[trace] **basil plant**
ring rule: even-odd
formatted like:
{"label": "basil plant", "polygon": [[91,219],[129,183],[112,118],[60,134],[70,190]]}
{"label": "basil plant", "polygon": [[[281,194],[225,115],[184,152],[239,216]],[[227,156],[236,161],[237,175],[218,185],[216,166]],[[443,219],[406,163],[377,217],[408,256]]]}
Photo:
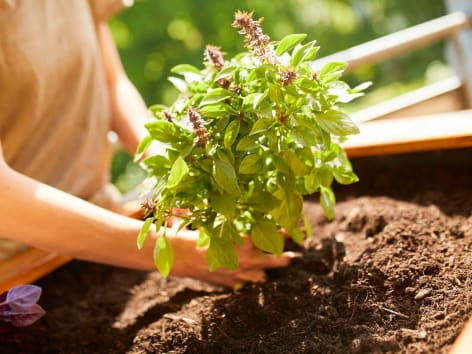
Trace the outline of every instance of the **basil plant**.
{"label": "basil plant", "polygon": [[[157,267],[164,276],[168,275],[175,255],[165,235],[169,220],[179,208],[186,210],[179,226],[199,229],[198,247],[206,247],[206,257],[210,271],[223,267],[234,270],[239,266],[235,245],[243,242],[243,237],[250,237],[253,244],[263,251],[281,255],[284,248],[284,232],[298,243],[311,234],[311,227],[302,210],[304,195],[319,193],[320,203],[327,217],[333,218],[335,199],[331,186],[334,179],[343,185],[358,181],[340,144],[348,135],[359,133],[358,127],[338,106],[361,95],[367,84],[352,88],[340,79],[347,64],[338,62],[327,63],[318,71],[311,66],[319,48],[314,40],[304,43],[307,34],[292,34],[274,43],[261,29],[261,20],[254,20],[251,13],[237,11],[233,25],[243,36],[247,50],[228,59],[218,46],[207,45],[204,54],[204,67],[200,69],[186,64],[178,65],[171,70],[176,76],[169,78],[181,94],[171,106],[155,105],[149,108],[155,119],[145,124],[149,135],[142,140],[135,157],[148,172],[147,183],[152,185],[152,197],[143,203],[147,217],[138,238],[138,247],[142,247],[151,226],[161,233],[155,244],[154,260]],[[165,153],[143,157],[149,146],[155,141],[165,145]]]}

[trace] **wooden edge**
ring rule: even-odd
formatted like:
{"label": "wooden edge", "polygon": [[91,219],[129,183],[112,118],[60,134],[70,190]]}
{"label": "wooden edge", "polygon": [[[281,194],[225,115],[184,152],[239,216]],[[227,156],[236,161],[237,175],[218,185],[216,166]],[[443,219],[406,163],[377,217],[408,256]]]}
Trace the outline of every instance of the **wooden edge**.
{"label": "wooden edge", "polygon": [[316,60],[311,64],[315,70],[320,68],[328,62],[335,61],[347,61],[349,65],[346,70],[351,71],[360,66],[367,64],[373,64],[390,58],[413,49],[422,47],[452,36],[462,29],[467,28],[471,26],[471,20],[467,15],[462,12],[455,12],[405,29],[373,40],[350,48],[334,54]]}
{"label": "wooden edge", "polygon": [[449,354],[470,354],[472,351],[472,315],[454,343]]}
{"label": "wooden edge", "polygon": [[33,248],[22,252],[9,259],[0,263],[0,293],[5,291],[17,285],[26,284],[33,282],[56,269],[71,260],[71,257],[62,256],[49,252]]}
{"label": "wooden edge", "polygon": [[[422,115],[451,111],[455,109],[450,107],[456,107],[456,110],[461,109],[465,106],[462,90],[462,84],[460,80],[456,75],[448,78],[387,100],[356,112],[349,115],[357,124],[378,119],[401,116],[411,116],[416,114],[409,114],[408,112],[413,110],[418,111],[417,107],[421,105]],[[441,99],[441,105],[430,105],[437,99],[444,96],[450,103],[445,105]]]}
{"label": "wooden edge", "polygon": [[438,139],[438,138],[412,142],[404,141],[406,142],[395,142],[384,144],[345,147],[344,149],[349,157],[361,157],[396,154],[419,152],[426,151],[444,149],[450,149],[472,147],[472,135],[465,137],[446,138]]}
{"label": "wooden edge", "polygon": [[360,124],[360,134],[352,136],[343,146],[348,156],[353,157],[370,156],[388,154],[414,152],[441,149],[468,147],[472,146],[472,110],[464,110],[455,112],[426,116],[419,116],[407,118],[395,118],[369,122]]}
{"label": "wooden edge", "polygon": [[[11,258],[0,262],[0,293],[5,291],[17,285],[32,283],[70,261],[71,257],[59,255],[58,254],[34,248],[30,248],[15,255]],[[139,200],[134,200],[122,204],[114,211],[133,218],[141,219],[143,216],[143,209]]]}

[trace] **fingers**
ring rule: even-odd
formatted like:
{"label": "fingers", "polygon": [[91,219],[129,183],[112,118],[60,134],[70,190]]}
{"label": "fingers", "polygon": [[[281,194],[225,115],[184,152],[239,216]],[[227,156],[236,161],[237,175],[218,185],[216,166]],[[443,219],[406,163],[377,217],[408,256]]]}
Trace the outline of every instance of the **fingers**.
{"label": "fingers", "polygon": [[251,270],[238,272],[237,276],[240,280],[254,282],[265,282],[266,280],[266,275],[263,270],[254,269],[256,270]]}

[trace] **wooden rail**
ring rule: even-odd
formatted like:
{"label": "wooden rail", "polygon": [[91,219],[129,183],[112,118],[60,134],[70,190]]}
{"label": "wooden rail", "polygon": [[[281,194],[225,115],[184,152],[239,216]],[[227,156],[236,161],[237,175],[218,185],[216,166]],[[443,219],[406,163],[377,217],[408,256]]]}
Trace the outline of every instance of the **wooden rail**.
{"label": "wooden rail", "polygon": [[358,124],[377,119],[408,117],[419,115],[435,114],[461,110],[467,107],[465,95],[462,89],[462,84],[460,80],[456,75],[412,91],[398,96],[353,113],[349,116]]}
{"label": "wooden rail", "polygon": [[402,53],[434,43],[440,40],[453,37],[460,30],[470,27],[472,23],[472,19],[462,12],[455,12],[394,33],[379,38],[353,47],[319,59],[313,62],[314,69],[320,69],[326,62],[339,61],[348,62],[347,71],[351,71],[365,64],[374,64]]}
{"label": "wooden rail", "polygon": [[7,261],[0,262],[0,293],[5,291],[17,285],[30,283],[47,274],[69,261],[70,257],[61,256],[56,254],[32,248],[15,255]]}
{"label": "wooden rail", "polygon": [[360,129],[360,134],[351,136],[343,146],[349,157],[356,157],[391,154],[443,149],[466,147],[472,146],[472,110],[463,110],[465,111],[450,112],[441,114],[380,120],[368,122],[359,125]]}

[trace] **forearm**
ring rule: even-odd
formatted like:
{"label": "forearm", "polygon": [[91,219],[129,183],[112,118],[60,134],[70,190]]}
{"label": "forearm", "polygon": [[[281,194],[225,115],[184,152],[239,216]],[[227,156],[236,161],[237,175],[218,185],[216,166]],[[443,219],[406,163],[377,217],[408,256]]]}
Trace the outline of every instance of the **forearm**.
{"label": "forearm", "polygon": [[144,125],[148,118],[149,113],[145,104],[138,91],[128,78],[124,70],[120,60],[119,55],[108,28],[106,24],[103,23],[98,26],[98,36],[102,54],[110,100],[110,105],[112,112],[112,128],[116,131],[127,150],[133,155],[140,141],[147,133]]}
{"label": "forearm", "polygon": [[137,250],[136,243],[136,237],[141,225],[140,221],[125,217],[106,210],[68,194],[43,184],[18,173],[8,168],[0,166],[0,187],[2,194],[0,201],[0,235],[43,249],[56,252],[76,258],[114,265],[140,269],[154,269],[152,258],[152,249],[149,245],[141,251]]}
{"label": "forearm", "polygon": [[119,75],[110,87],[110,97],[113,120],[112,128],[118,135],[121,141],[129,153],[133,155],[135,152],[140,140],[147,135],[147,131],[144,126],[147,121],[149,113],[141,97],[134,86],[125,75]]}

